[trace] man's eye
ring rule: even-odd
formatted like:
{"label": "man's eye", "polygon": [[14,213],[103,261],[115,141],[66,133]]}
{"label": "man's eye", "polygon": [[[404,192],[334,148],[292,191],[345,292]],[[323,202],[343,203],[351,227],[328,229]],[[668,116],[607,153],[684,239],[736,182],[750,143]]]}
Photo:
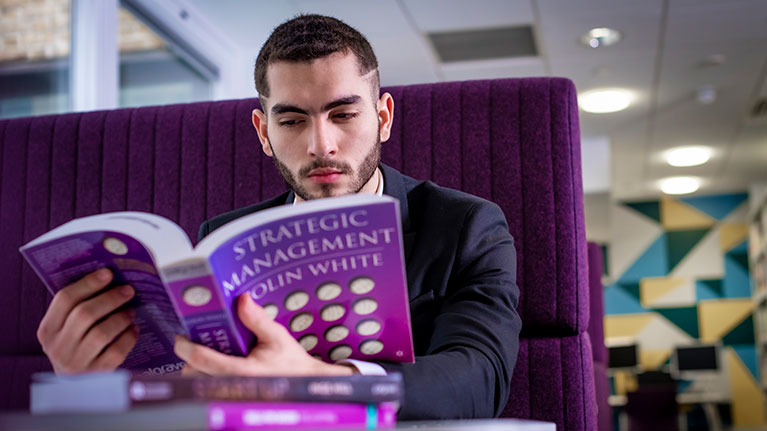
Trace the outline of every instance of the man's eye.
{"label": "man's eye", "polygon": [[278,124],[282,127],[288,127],[295,126],[297,123],[298,125],[299,120],[280,120]]}
{"label": "man's eye", "polygon": [[338,113],[333,116],[335,119],[344,120],[350,120],[354,118],[359,114],[355,113]]}

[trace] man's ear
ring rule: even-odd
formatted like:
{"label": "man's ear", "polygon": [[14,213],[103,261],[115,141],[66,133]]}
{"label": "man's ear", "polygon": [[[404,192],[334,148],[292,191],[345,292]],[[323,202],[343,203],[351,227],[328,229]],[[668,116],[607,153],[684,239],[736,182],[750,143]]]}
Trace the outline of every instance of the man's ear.
{"label": "man's ear", "polygon": [[266,116],[263,111],[258,109],[254,109],[252,113],[252,121],[253,125],[257,132],[263,151],[267,156],[272,157],[273,155],[269,141],[267,125],[267,120]]}
{"label": "man's ear", "polygon": [[394,102],[391,94],[386,91],[377,102],[377,111],[379,122],[381,142],[387,141],[390,137],[391,127],[393,122],[394,108]]}

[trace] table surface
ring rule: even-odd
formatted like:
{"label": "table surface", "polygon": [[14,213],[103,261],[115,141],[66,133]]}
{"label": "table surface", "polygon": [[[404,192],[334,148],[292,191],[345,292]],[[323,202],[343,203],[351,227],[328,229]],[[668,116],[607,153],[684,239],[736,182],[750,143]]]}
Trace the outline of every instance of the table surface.
{"label": "table surface", "polygon": [[[194,431],[207,429],[207,414],[206,409],[190,405],[151,407],[115,413],[60,414],[33,415],[26,412],[7,412],[0,415],[0,429],[23,431],[41,430],[74,431],[147,431],[151,430],[166,431]],[[556,431],[555,423],[513,419],[482,419],[476,420],[421,421],[400,421],[393,430],[424,431]],[[350,431],[347,427],[344,431]]]}

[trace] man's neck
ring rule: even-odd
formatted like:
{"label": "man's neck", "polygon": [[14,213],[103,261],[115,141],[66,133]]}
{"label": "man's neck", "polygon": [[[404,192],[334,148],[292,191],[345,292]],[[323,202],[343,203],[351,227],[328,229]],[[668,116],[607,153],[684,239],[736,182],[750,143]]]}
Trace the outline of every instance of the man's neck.
{"label": "man's neck", "polygon": [[[382,187],[381,182],[382,174],[379,166],[374,173],[368,181],[362,188],[358,193],[381,194],[378,187]],[[294,193],[294,204],[296,204],[305,201],[301,197]]]}

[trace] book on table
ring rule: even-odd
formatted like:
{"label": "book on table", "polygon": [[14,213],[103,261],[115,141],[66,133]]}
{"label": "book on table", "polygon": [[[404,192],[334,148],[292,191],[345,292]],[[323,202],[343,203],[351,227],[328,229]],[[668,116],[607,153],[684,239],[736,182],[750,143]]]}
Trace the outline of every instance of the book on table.
{"label": "book on table", "polygon": [[110,288],[129,283],[137,293],[128,305],[135,308],[140,337],[122,366],[142,375],[160,375],[178,372],[184,365],[173,353],[174,335],[185,332],[191,340],[225,353],[244,356],[257,343],[253,335],[238,319],[235,300],[244,293],[249,295],[292,334],[309,353],[327,362],[349,358],[373,361],[414,362],[414,358],[398,200],[391,197],[359,194],[277,207],[241,217],[213,231],[194,247],[181,227],[159,215],[137,212],[118,212],[89,216],[67,222],[21,247],[21,253],[53,294],[89,273],[106,266],[115,274]]}
{"label": "book on table", "polygon": [[404,389],[401,373],[393,373],[379,376],[367,375],[337,376],[191,376],[170,375],[160,376],[145,376],[118,369],[113,372],[96,372],[68,375],[57,375],[51,372],[33,373],[30,389],[30,412],[36,413],[125,411],[130,408],[170,403],[200,401],[256,401],[271,402],[364,403],[401,402]]}

